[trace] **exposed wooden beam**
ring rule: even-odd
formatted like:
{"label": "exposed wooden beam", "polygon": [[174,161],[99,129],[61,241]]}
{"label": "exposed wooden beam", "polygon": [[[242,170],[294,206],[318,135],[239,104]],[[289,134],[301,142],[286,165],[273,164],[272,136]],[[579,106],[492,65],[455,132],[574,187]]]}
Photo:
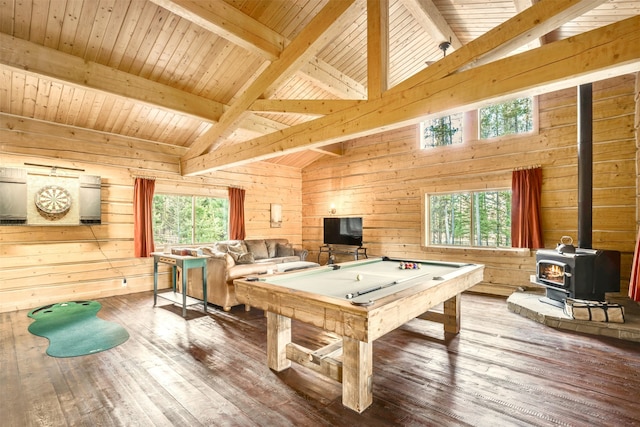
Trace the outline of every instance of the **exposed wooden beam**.
{"label": "exposed wooden beam", "polygon": [[[186,147],[152,141],[108,132],[104,132],[60,124],[3,113],[0,113],[0,132],[7,132],[2,135],[14,134],[49,135],[59,139],[65,139],[71,142],[80,143],[92,142],[119,147],[139,148],[147,152],[156,152],[160,155],[165,155],[168,157],[178,157],[184,153],[187,149]],[[2,141],[9,141],[3,138]]]}
{"label": "exposed wooden beam", "polygon": [[363,100],[367,98],[367,91],[363,85],[325,62],[316,57],[313,57],[301,67],[300,72],[306,80],[335,96],[351,100]]}
{"label": "exposed wooden beam", "polygon": [[335,157],[339,157],[343,155],[343,143],[337,143],[320,147],[311,148],[311,150],[316,152]]}
{"label": "exposed wooden beam", "polygon": [[179,174],[179,163],[178,158],[185,148],[176,146],[109,133],[91,130],[0,113],[0,152],[4,154],[13,154],[23,156],[41,156],[46,153],[52,158],[60,157],[64,153],[63,159],[67,162],[81,162],[85,164],[102,164],[115,165],[143,170],[162,171]]}
{"label": "exposed wooden beam", "polygon": [[[217,122],[228,107],[218,102],[208,99],[106,66],[84,60],[78,57],[4,34],[0,32],[0,65],[12,69],[76,86],[100,91],[105,93],[139,101],[149,105],[193,117],[213,123]],[[264,134],[281,129],[283,125],[268,119],[251,114],[241,124],[242,128]]]}
{"label": "exposed wooden beam", "polygon": [[[527,19],[531,14],[526,13],[532,10],[543,10],[553,15],[550,19],[546,19],[527,31],[518,31],[517,28],[512,28],[513,32],[508,35],[504,34],[500,37],[505,37],[510,36],[507,40],[498,47],[483,55],[476,57],[468,67],[481,65],[503,57],[511,53],[520,47],[528,44],[542,37],[546,34],[577,17],[582,15],[599,6],[609,0],[541,0],[514,17],[509,21],[516,21],[521,20],[524,28],[531,28],[528,24]],[[498,36],[498,31],[494,29],[481,38],[484,39],[486,35],[491,34]]]}
{"label": "exposed wooden beam", "polygon": [[402,4],[404,5],[436,43],[440,43],[448,40],[451,44],[452,51],[461,47],[462,44],[455,33],[432,0],[401,0]]}
{"label": "exposed wooden beam", "polygon": [[362,105],[345,110],[272,134],[241,143],[183,162],[181,169],[185,175],[196,174],[241,165],[257,160],[263,160],[288,153],[363,136],[416,123],[430,115],[453,112],[477,107],[489,101],[500,100],[526,93],[539,93],[571,87],[588,82],[640,70],[640,16],[636,16],[608,26],[543,46],[539,48],[416,86],[400,92],[386,92],[381,98],[368,101]]}
{"label": "exposed wooden beam", "polygon": [[[521,12],[535,4],[537,0],[514,0],[515,9],[517,13],[521,13]],[[532,41],[527,44],[527,49],[533,49],[539,47],[543,44],[543,40],[544,36],[542,36],[532,40]]]}
{"label": "exposed wooden beam", "polygon": [[57,80],[78,86],[97,90],[107,93],[133,99],[155,106],[175,111],[212,122],[218,121],[223,112],[223,104],[210,100],[106,66],[92,62],[85,61],[81,58],[1,33],[0,34],[0,64],[24,72]]}
{"label": "exposed wooden beam", "polygon": [[222,0],[195,1],[189,0],[150,0],[155,4],[215,34],[251,52],[271,61],[276,60],[286,45],[286,39],[263,24],[251,18]]}
{"label": "exposed wooden beam", "polygon": [[388,87],[389,59],[389,4],[388,0],[367,0],[367,49],[368,99],[378,98]]}
{"label": "exposed wooden beam", "polygon": [[527,44],[533,38],[539,37],[556,28],[602,3],[607,0],[542,0],[478,38],[470,42],[446,57],[390,89],[389,92],[400,92],[417,85],[430,81],[434,81],[442,77],[455,72],[483,64],[502,57],[507,53]]}
{"label": "exposed wooden beam", "polygon": [[[207,2],[188,0],[150,0],[156,4],[189,21],[255,54],[259,55],[268,61],[275,61],[290,42],[288,39],[238,10],[222,0],[214,0]],[[344,79],[342,73],[318,58],[311,58],[300,69],[307,79],[318,83],[326,90],[336,96],[352,99],[366,99],[366,90],[363,85],[350,78]]]}
{"label": "exposed wooden beam", "polygon": [[219,122],[195,140],[183,160],[195,157],[210,149],[216,148],[237,127],[252,103],[264,94],[269,88],[277,86],[294,73],[323,47],[349,24],[348,19],[352,19],[351,14],[346,13],[354,4],[354,0],[331,0],[284,50],[277,61],[273,62],[232,104],[230,109],[225,111]]}
{"label": "exposed wooden beam", "polygon": [[362,100],[314,100],[294,99],[290,100],[274,99],[259,99],[254,101],[250,107],[250,111],[259,112],[293,114],[322,115],[327,115],[366,102]]}

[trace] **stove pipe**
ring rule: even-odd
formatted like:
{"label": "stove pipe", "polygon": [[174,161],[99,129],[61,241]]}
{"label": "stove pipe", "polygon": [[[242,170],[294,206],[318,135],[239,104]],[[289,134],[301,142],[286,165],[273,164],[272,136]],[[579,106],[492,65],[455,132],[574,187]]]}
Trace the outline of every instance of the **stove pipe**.
{"label": "stove pipe", "polygon": [[578,89],[578,248],[592,249],[592,208],[593,202],[592,198],[593,176],[593,121],[592,98],[592,83],[580,85]]}

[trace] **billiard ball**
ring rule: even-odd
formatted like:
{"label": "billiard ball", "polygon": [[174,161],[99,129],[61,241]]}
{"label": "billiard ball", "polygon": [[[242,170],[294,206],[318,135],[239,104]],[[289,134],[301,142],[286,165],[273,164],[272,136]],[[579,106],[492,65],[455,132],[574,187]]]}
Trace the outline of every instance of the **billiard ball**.
{"label": "billiard ball", "polygon": [[356,277],[357,282],[358,281],[362,281],[363,280],[363,276],[362,274],[358,274]]}

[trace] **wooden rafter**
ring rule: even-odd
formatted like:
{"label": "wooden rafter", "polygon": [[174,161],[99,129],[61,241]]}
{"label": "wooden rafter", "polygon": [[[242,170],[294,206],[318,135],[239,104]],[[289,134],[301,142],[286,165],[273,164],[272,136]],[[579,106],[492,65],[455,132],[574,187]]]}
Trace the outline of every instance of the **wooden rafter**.
{"label": "wooden rafter", "polygon": [[[0,63],[5,67],[77,86],[96,90],[125,98],[132,99],[157,107],[183,114],[213,123],[217,122],[228,107],[218,102],[208,99],[103,65],[86,61],[79,57],[0,33]],[[252,114],[242,123],[241,127],[261,133],[282,129],[282,124]]]}
{"label": "wooden rafter", "polygon": [[[245,49],[262,57],[268,61],[275,61],[290,42],[288,39],[238,10],[221,0],[214,0],[206,3],[190,0],[150,0],[158,5],[187,20]],[[300,72],[304,74],[305,78],[312,81],[337,96],[352,99],[366,99],[366,91],[363,85],[347,77],[321,59],[314,57],[300,67]],[[271,95],[266,92],[265,97]]]}
{"label": "wooden rafter", "polygon": [[[195,174],[244,164],[253,161],[262,160],[292,152],[367,135],[417,122],[426,116],[437,113],[458,111],[470,107],[476,107],[482,103],[528,92],[556,90],[607,77],[613,74],[628,73],[640,70],[640,15],[620,22],[530,51],[447,76],[435,81],[429,80],[400,91],[388,91],[379,99],[370,100],[363,104],[281,131],[216,151],[181,163],[183,174]],[[510,32],[510,26],[522,25],[520,18],[503,23],[503,31]],[[460,60],[451,55],[440,62]],[[475,58],[468,52],[467,63]],[[527,11],[536,10],[540,14],[540,8],[532,7]],[[466,49],[460,49],[457,54],[463,54]]]}
{"label": "wooden rafter", "polygon": [[448,41],[451,43],[452,51],[461,47],[462,44],[433,1],[434,0],[401,0],[403,4],[422,26],[426,32],[430,35],[432,39],[438,43]]}
{"label": "wooden rafter", "polygon": [[210,0],[206,3],[187,0],[150,0],[155,4],[215,34],[228,40],[237,45],[270,61],[276,60],[286,45],[286,39],[261,23],[244,14],[222,0]]}
{"label": "wooden rafter", "polygon": [[266,112],[290,114],[323,115],[329,114],[364,103],[366,101],[360,100],[314,100],[294,99],[290,100],[276,99],[257,99],[250,105],[250,110],[256,112]]}
{"label": "wooden rafter", "polygon": [[388,89],[389,57],[389,4],[388,0],[367,0],[367,56],[368,78],[368,99],[373,99],[381,96]]}
{"label": "wooden rafter", "polygon": [[589,10],[591,10],[606,0],[543,0],[486,33],[421,72],[409,78],[390,89],[390,92],[400,92],[416,85],[429,81],[433,81],[455,72],[491,62],[520,47],[527,44],[531,39],[541,36]]}
{"label": "wooden rafter", "polygon": [[221,117],[220,121],[194,141],[183,160],[195,157],[210,149],[216,149],[223,141],[238,125],[252,103],[272,87],[276,86],[294,73],[323,47],[349,24],[348,20],[352,18],[350,14],[345,12],[351,9],[355,13],[358,9],[353,7],[355,0],[331,0],[284,50],[277,61],[273,62],[244,92]]}
{"label": "wooden rafter", "polygon": [[[518,48],[536,40],[574,18],[580,16],[589,11],[606,2],[608,0],[543,0],[522,12],[510,20],[516,22],[521,18],[522,27],[525,31],[518,30],[517,26],[511,27],[508,34],[498,35],[499,31],[495,29],[489,32],[482,37],[483,39],[490,35],[497,36],[505,39],[505,41],[495,48],[483,55],[477,57],[470,66],[478,66],[506,56]],[[535,25],[530,27],[529,16],[531,15],[526,12],[533,10],[537,10],[541,9],[548,12],[551,16]]]}

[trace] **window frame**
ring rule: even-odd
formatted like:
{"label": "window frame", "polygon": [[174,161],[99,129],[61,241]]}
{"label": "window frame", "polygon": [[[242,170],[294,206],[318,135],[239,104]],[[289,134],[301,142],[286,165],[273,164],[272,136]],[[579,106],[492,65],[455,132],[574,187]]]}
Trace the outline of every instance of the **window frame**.
{"label": "window frame", "polygon": [[439,250],[448,249],[469,251],[468,250],[522,252],[521,248],[513,248],[510,246],[480,246],[471,244],[467,245],[443,244],[432,244],[430,241],[430,226],[431,222],[430,209],[430,196],[438,196],[458,194],[469,194],[472,199],[470,213],[471,218],[470,227],[470,242],[475,241],[474,228],[474,224],[473,193],[480,193],[500,192],[505,191],[512,192],[511,187],[502,186],[494,188],[462,189],[447,191],[428,191],[424,189],[421,191],[422,197],[422,217],[421,221],[422,235],[422,247],[426,250]]}
{"label": "window frame", "polygon": [[513,97],[503,98],[485,105],[492,105],[510,101],[517,98],[532,97],[532,118],[533,122],[531,131],[514,134],[510,134],[489,138],[480,139],[480,108],[463,111],[462,128],[462,144],[456,144],[432,147],[423,147],[423,138],[422,134],[423,124],[425,121],[459,113],[460,111],[455,110],[438,115],[430,115],[423,118],[416,128],[418,147],[421,152],[427,150],[450,149],[455,149],[466,144],[474,142],[497,142],[510,139],[529,137],[539,134],[539,97],[536,95],[523,95]]}
{"label": "window frame", "polygon": [[[465,132],[467,120],[467,112],[458,112],[454,111],[449,113],[431,117],[428,117],[420,121],[418,125],[418,134],[419,150],[432,150],[444,147],[455,147],[464,144],[469,138]],[[450,117],[459,114],[463,117],[460,118],[460,128],[455,130],[461,134],[460,142],[456,142],[451,144],[431,146],[432,145],[425,145],[425,140],[424,135],[427,121],[431,122],[432,121],[442,119],[446,117]]]}
{"label": "window frame", "polygon": [[489,142],[499,141],[509,139],[526,137],[539,134],[539,113],[538,96],[532,95],[521,95],[523,96],[510,97],[486,104],[488,106],[509,102],[515,99],[531,97],[532,99],[532,127],[531,131],[508,134],[487,138],[481,138],[480,113],[481,107],[473,111],[475,112],[474,116],[476,128],[475,134],[478,141]]}
{"label": "window frame", "polygon": [[[206,241],[200,242],[196,241],[197,228],[196,225],[197,221],[196,205],[196,198],[201,198],[222,199],[226,200],[227,206],[227,216],[229,212],[229,201],[228,194],[224,192],[224,197],[220,191],[215,194],[196,194],[184,192],[163,191],[162,190],[154,192],[154,198],[157,196],[186,197],[191,198],[191,217],[190,219],[191,243],[159,243],[159,244],[182,245],[194,245],[206,243],[211,243]],[[229,222],[227,217],[226,230],[224,241],[229,238]],[[155,223],[154,226],[154,241],[155,239]]]}

